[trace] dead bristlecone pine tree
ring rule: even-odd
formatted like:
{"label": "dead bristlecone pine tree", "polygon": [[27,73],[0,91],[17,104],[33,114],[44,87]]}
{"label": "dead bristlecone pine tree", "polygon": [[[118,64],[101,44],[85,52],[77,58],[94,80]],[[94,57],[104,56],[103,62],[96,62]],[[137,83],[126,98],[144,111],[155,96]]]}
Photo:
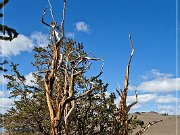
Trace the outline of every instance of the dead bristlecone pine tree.
{"label": "dead bristlecone pine tree", "polygon": [[[92,91],[101,89],[101,84],[96,81],[102,73],[102,69],[97,76],[91,77],[88,79],[84,77],[84,73],[85,73],[90,69],[92,61],[101,61],[101,59],[89,55],[92,53],[87,54],[83,50],[81,44],[76,45],[76,43],[71,40],[66,38],[64,32],[65,15],[66,7],[66,0],[64,0],[64,4],[62,12],[62,21],[60,25],[57,24],[54,19],[52,8],[50,1],[48,1],[49,3],[52,21],[49,25],[46,21],[45,23],[44,16],[47,14],[45,9],[43,13],[41,22],[45,25],[50,29],[50,33],[49,44],[47,48],[45,49],[43,54],[39,54],[38,58],[39,57],[44,57],[43,69],[39,69],[39,72],[41,75],[44,74],[44,86],[49,113],[51,125],[51,135],[69,135],[69,124],[71,117],[75,110],[77,100],[91,93]],[[79,85],[83,86],[83,92],[78,91]],[[52,56],[49,58],[47,57]]]}
{"label": "dead bristlecone pine tree", "polygon": [[[132,122],[137,118],[132,116],[130,117],[129,118],[129,113],[132,107],[138,103],[138,95],[136,90],[135,93],[135,101],[129,105],[127,105],[127,98],[128,92],[129,80],[130,66],[131,62],[134,52],[134,48],[132,40],[130,33],[129,35],[130,45],[132,50],[128,62],[126,69],[125,79],[124,83],[124,87],[123,91],[118,83],[119,91],[117,88],[116,90],[120,98],[119,104],[118,107],[118,111],[115,112],[115,114],[117,121],[118,125],[115,132],[116,132],[117,135],[128,135],[131,131]],[[159,120],[157,121],[149,122],[146,126],[142,127],[135,135],[140,135],[144,133],[149,127],[163,120]],[[139,123],[135,123],[135,129],[137,126],[137,124],[140,125]]]}

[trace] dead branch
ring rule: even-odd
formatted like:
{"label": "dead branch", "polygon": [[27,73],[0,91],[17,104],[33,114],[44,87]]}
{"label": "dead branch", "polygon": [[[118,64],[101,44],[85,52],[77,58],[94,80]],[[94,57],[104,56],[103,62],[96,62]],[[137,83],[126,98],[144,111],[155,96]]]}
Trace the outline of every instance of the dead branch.
{"label": "dead branch", "polygon": [[61,28],[61,33],[62,37],[66,36],[64,34],[64,26],[65,18],[66,4],[66,0],[64,0],[64,5],[62,13],[62,17]]}
{"label": "dead branch", "polygon": [[127,107],[127,111],[129,112],[131,108],[132,107],[136,104],[138,103],[138,95],[136,90],[135,92],[135,101],[132,103]]}
{"label": "dead branch", "polygon": [[48,0],[48,2],[50,9],[52,20],[54,23],[54,17],[53,13],[52,6],[50,2],[50,0]]}
{"label": "dead branch", "polygon": [[119,90],[117,88],[116,91],[117,92],[119,97],[121,97],[121,94]]}
{"label": "dead branch", "polygon": [[132,50],[130,56],[126,70],[125,80],[124,85],[124,90],[127,91],[128,90],[129,80],[129,76],[130,66],[131,60],[133,56],[134,52],[134,47],[132,41],[131,35],[129,33],[130,45]]}
{"label": "dead branch", "polygon": [[157,123],[162,122],[162,120],[158,120],[158,121],[149,122],[146,126],[139,130],[135,135],[142,135],[148,128]]}
{"label": "dead branch", "polygon": [[44,21],[44,17],[46,13],[47,8],[46,7],[43,11],[42,17],[41,18],[43,19],[40,20],[42,24],[46,25],[45,26],[49,27],[52,26]]}
{"label": "dead branch", "polygon": [[[100,73],[96,76],[91,78],[90,81],[87,81],[88,85],[86,89],[87,91],[78,96],[75,95],[75,87],[76,77],[78,76],[81,78],[85,72],[89,69],[91,65],[91,61],[95,61],[102,60],[102,59],[94,57],[93,58],[89,57],[88,56],[87,54],[83,54],[79,52],[78,48],[73,48],[69,50],[64,50],[63,46],[66,42],[64,32],[64,26],[66,6],[66,0],[64,0],[64,5],[62,11],[62,19],[61,26],[60,30],[59,30],[54,21],[54,18],[50,1],[48,0],[51,13],[52,22],[49,24],[44,21],[44,17],[46,13],[46,8],[44,11],[42,15],[42,19],[41,21],[45,26],[50,28],[51,29],[50,40],[50,44],[49,46],[52,53],[52,58],[47,65],[48,69],[45,74],[44,81],[45,88],[46,92],[46,98],[50,116],[51,123],[51,127],[52,135],[57,135],[58,133],[62,133],[65,135],[67,135],[69,130],[68,125],[70,119],[75,109],[76,103],[78,99],[88,95],[89,94],[94,90],[96,89],[100,89],[100,86],[96,85],[94,82],[99,78],[102,73],[103,68],[104,64],[102,65]],[[68,43],[66,46],[68,47]],[[62,51],[59,50],[62,49]],[[63,127],[64,129],[61,128]]]}
{"label": "dead branch", "polygon": [[118,83],[119,90],[116,90],[118,94],[120,97],[120,101],[118,107],[118,111],[114,112],[114,116],[115,115],[117,120],[121,126],[121,129],[119,129],[119,135],[128,135],[128,125],[129,123],[128,114],[132,106],[134,106],[137,102],[137,92],[135,92],[135,98],[136,96],[135,102],[134,102],[128,106],[127,105],[126,101],[127,99],[128,90],[129,82],[129,78],[130,66],[131,62],[134,52],[134,48],[131,37],[129,34],[130,46],[132,50],[131,51],[131,52],[126,69],[125,79],[124,84],[124,89],[123,91]]}

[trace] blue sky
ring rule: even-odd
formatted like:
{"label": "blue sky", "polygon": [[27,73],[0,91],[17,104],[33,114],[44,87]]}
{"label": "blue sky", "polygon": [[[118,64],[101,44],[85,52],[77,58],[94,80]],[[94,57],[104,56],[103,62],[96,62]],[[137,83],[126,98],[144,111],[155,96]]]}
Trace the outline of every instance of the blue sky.
{"label": "blue sky", "polygon": [[[108,93],[113,92],[118,83],[123,86],[124,79],[127,62],[131,51],[129,44],[128,33],[131,33],[135,48],[134,56],[131,64],[129,96],[128,102],[133,102],[133,96],[134,90],[137,87],[139,95],[139,103],[134,107],[133,111],[155,111],[163,113],[175,114],[176,108],[180,106],[175,103],[180,103],[180,98],[179,94],[180,88],[180,77],[176,73],[176,52],[177,48],[176,43],[176,32],[180,28],[176,29],[176,21],[178,21],[176,17],[176,0],[140,0],[136,1],[130,0],[93,0],[79,0],[73,1],[67,0],[67,7],[65,27],[66,35],[76,40],[83,43],[87,52],[91,51],[98,57],[103,57],[105,62],[104,73],[101,77],[105,83],[110,83]],[[20,33],[19,37],[11,42],[4,42],[0,41],[0,52],[1,57],[20,64],[20,71],[30,79],[31,77],[30,73],[35,70],[30,63],[33,59],[32,49],[34,45],[43,46],[47,44],[48,31],[45,26],[40,23],[41,16],[44,9],[48,4],[48,0],[33,0],[29,1],[20,0],[16,1],[11,1],[4,7],[4,22],[5,24],[14,28]],[[51,0],[56,21],[60,24],[61,18],[62,0]],[[7,98],[8,94],[1,86],[0,96],[0,101],[5,101],[2,103],[9,105],[10,102]],[[98,72],[100,67],[99,68],[98,63],[90,73],[94,74]],[[48,10],[45,19],[50,22],[50,14]],[[2,78],[1,80],[1,85],[3,84]]]}

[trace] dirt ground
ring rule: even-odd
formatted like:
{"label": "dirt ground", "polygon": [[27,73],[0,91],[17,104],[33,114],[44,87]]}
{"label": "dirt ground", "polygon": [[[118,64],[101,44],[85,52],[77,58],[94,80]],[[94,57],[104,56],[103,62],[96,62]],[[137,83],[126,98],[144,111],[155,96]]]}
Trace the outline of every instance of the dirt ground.
{"label": "dirt ground", "polygon": [[147,131],[142,135],[180,135],[180,116],[164,116],[164,115],[153,112],[150,112],[146,113],[135,114],[133,115],[137,115],[138,119],[142,120],[144,121],[144,125],[146,125],[150,122],[152,122],[158,120],[162,120],[162,122],[157,123],[147,129]]}
{"label": "dirt ground", "polygon": [[[146,132],[142,135],[180,135],[180,116],[164,116],[164,115],[153,112],[147,112],[149,113],[145,112],[147,113],[136,113],[132,115],[136,115],[138,119],[142,120],[144,121],[144,125],[149,124],[147,123],[152,122],[158,120],[162,120],[162,122],[160,122],[148,128]],[[6,133],[0,133],[0,135],[9,135]],[[135,130],[132,134],[132,135],[138,131],[138,130],[139,129]]]}

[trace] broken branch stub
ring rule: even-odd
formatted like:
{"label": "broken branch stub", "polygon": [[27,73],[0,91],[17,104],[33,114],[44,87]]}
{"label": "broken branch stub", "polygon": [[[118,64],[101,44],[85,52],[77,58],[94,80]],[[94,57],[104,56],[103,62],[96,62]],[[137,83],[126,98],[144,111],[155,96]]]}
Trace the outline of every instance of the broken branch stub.
{"label": "broken branch stub", "polygon": [[158,122],[162,122],[162,120],[158,120],[158,121],[149,122],[149,123],[138,131],[135,135],[142,135],[147,129],[155,124],[160,123]]}

